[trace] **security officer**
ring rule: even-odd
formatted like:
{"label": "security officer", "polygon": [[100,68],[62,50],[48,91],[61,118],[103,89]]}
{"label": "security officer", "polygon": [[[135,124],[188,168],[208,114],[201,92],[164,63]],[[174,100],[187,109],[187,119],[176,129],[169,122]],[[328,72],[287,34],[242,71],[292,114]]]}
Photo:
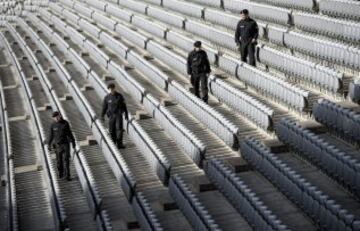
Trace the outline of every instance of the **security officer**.
{"label": "security officer", "polygon": [[191,79],[191,84],[192,84],[194,88],[194,92],[197,97],[200,98],[200,85],[201,83],[201,87],[202,95],[203,95],[202,100],[207,103],[208,101],[208,75],[210,74],[211,70],[210,65],[207,54],[203,49],[202,51],[201,45],[202,45],[200,41],[196,41],[194,44],[194,50],[189,53],[187,61],[187,72]]}
{"label": "security officer", "polygon": [[253,66],[257,65],[256,64],[255,57],[255,47],[257,43],[257,40],[259,32],[257,23],[251,18],[249,16],[249,12],[247,9],[243,9],[240,13],[241,20],[238,23],[236,30],[235,37],[235,41],[240,51],[241,55],[241,60],[244,62],[248,61],[247,60],[247,56],[249,59],[249,64]]}
{"label": "security officer", "polygon": [[65,174],[67,180],[69,181],[71,180],[70,171],[70,142],[75,151],[75,140],[68,122],[62,118],[61,114],[56,110],[52,115],[54,121],[50,128],[50,136],[48,140],[48,147],[50,152],[52,145],[55,147],[57,163],[57,166],[59,174],[59,178],[63,178]]}
{"label": "security officer", "polygon": [[116,91],[114,82],[108,85],[109,94],[104,98],[101,116],[101,120],[104,121],[104,117],[106,113],[109,120],[109,131],[112,139],[119,149],[126,148],[123,144],[123,119],[122,115],[124,114],[127,121],[128,119],[128,113],[126,104],[124,98],[122,94]]}

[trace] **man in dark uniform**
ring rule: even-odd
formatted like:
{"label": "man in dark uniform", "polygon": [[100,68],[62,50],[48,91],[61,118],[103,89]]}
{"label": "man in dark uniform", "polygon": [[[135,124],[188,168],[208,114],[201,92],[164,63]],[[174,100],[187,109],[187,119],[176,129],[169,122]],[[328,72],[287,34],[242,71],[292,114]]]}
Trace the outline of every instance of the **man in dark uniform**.
{"label": "man in dark uniform", "polygon": [[57,161],[57,165],[59,176],[59,178],[63,178],[65,174],[67,180],[69,181],[71,180],[70,171],[70,142],[74,150],[76,148],[75,144],[75,140],[70,127],[69,123],[65,120],[62,117],[58,111],[54,111],[52,117],[54,118],[55,122],[51,124],[50,131],[50,136],[48,142],[48,147],[50,152],[53,144],[56,152]]}
{"label": "man in dark uniform", "polygon": [[110,93],[104,98],[101,116],[101,120],[104,121],[104,117],[106,113],[109,120],[109,132],[112,139],[119,149],[126,148],[123,144],[123,119],[122,115],[124,114],[127,121],[128,119],[128,113],[124,97],[121,93],[117,92],[115,88],[115,84],[111,83],[108,86]]}
{"label": "man in dark uniform", "polygon": [[208,101],[208,76],[211,71],[210,65],[207,54],[204,50],[201,49],[201,42],[197,40],[194,44],[194,50],[190,52],[188,56],[187,63],[187,72],[191,77],[191,84],[192,84],[194,88],[194,92],[197,97],[200,98],[200,85],[201,83],[202,99],[203,101],[207,103]]}
{"label": "man in dark uniform", "polygon": [[241,19],[238,23],[236,30],[235,37],[235,41],[240,51],[241,55],[241,60],[246,63],[248,57],[249,61],[248,63],[253,66],[257,65],[256,64],[255,57],[255,47],[257,43],[258,34],[259,32],[257,23],[251,18],[249,17],[249,13],[247,9],[245,9],[240,12]]}

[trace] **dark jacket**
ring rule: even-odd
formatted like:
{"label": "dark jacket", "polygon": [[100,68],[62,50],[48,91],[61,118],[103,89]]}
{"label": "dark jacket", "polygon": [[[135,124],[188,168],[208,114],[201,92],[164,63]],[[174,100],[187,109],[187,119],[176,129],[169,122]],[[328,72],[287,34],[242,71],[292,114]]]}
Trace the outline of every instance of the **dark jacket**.
{"label": "dark jacket", "polygon": [[51,146],[52,143],[57,144],[57,145],[66,144],[70,142],[75,146],[75,140],[73,135],[69,124],[66,120],[62,119],[57,122],[52,123],[51,127],[50,128],[50,136],[48,141],[48,145]]}
{"label": "dark jacket", "polygon": [[[187,61],[187,73],[190,75],[195,74],[199,74],[204,73],[209,74],[211,71],[211,69],[207,54],[204,50],[201,50],[201,49],[197,51],[195,49],[189,53]],[[196,64],[197,60],[201,60],[201,64]]]}
{"label": "dark jacket", "polygon": [[252,39],[257,39],[259,34],[259,31],[257,23],[252,19],[251,18],[247,18],[244,20],[240,20],[238,23],[235,34],[235,40],[236,44],[248,44],[250,43]]}
{"label": "dark jacket", "polygon": [[126,105],[125,100],[122,94],[118,92],[115,92],[115,94],[109,94],[104,98],[102,110],[101,117],[105,117],[105,113],[109,118],[113,116],[119,115],[120,117],[124,112],[127,119],[128,115],[128,113]]}

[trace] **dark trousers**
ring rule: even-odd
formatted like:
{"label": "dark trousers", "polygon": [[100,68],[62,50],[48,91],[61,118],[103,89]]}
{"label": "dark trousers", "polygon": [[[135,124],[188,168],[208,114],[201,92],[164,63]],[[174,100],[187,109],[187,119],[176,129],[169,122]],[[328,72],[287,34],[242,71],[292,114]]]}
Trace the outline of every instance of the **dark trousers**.
{"label": "dark trousers", "polygon": [[[193,74],[191,78],[192,78],[191,82],[194,88],[194,93],[197,97],[202,99],[203,101],[207,103],[208,101],[208,77],[206,73],[202,73],[198,74]],[[202,98],[200,95],[200,86],[201,84],[201,88]]]}
{"label": "dark trousers", "polygon": [[123,122],[122,115],[116,115],[114,116],[110,116],[109,119],[109,132],[113,141],[117,146],[118,148],[122,146],[123,146]]}
{"label": "dark trousers", "polygon": [[248,64],[253,65],[251,66],[256,66],[255,53],[255,45],[257,44],[251,43],[247,43],[245,44],[241,44],[239,50],[240,48],[241,57],[241,61],[246,62],[248,57]]}
{"label": "dark trousers", "polygon": [[56,145],[56,153],[57,165],[59,176],[61,179],[64,175],[68,178],[70,178],[70,147],[69,143],[64,143],[66,144],[60,144]]}

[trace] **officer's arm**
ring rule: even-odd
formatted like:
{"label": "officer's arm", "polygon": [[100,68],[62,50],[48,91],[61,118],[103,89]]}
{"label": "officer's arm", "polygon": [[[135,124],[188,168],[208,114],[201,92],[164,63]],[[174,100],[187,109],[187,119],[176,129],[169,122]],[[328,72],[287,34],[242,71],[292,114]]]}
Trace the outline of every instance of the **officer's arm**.
{"label": "officer's arm", "polygon": [[240,33],[240,21],[239,21],[236,28],[235,35],[235,42],[236,44],[240,44],[240,39],[239,41]]}
{"label": "officer's arm", "polygon": [[106,113],[108,108],[107,101],[107,97],[104,97],[102,109],[101,118],[105,118],[104,117]]}
{"label": "officer's arm", "polygon": [[209,60],[207,55],[205,52],[205,58],[206,72],[208,75],[211,71],[211,68]]}
{"label": "officer's arm", "polygon": [[124,99],[123,104],[124,106],[122,107],[124,107],[123,110],[123,111],[125,115],[126,120],[128,120],[128,113],[127,106],[125,101]]}
{"label": "officer's arm", "polygon": [[50,135],[48,141],[48,145],[51,146],[54,136],[53,131],[53,127],[51,124],[50,129],[50,134],[49,132]]}
{"label": "officer's arm", "polygon": [[67,134],[67,135],[70,141],[73,145],[74,148],[75,146],[75,139],[74,137],[71,129],[69,124],[68,122],[66,126]]}
{"label": "officer's arm", "polygon": [[257,24],[254,20],[254,33],[253,37],[256,41],[258,39],[259,33],[259,29]]}
{"label": "officer's arm", "polygon": [[191,66],[191,57],[192,53],[191,52],[188,56],[187,61],[187,71],[188,75],[191,75],[192,71]]}

